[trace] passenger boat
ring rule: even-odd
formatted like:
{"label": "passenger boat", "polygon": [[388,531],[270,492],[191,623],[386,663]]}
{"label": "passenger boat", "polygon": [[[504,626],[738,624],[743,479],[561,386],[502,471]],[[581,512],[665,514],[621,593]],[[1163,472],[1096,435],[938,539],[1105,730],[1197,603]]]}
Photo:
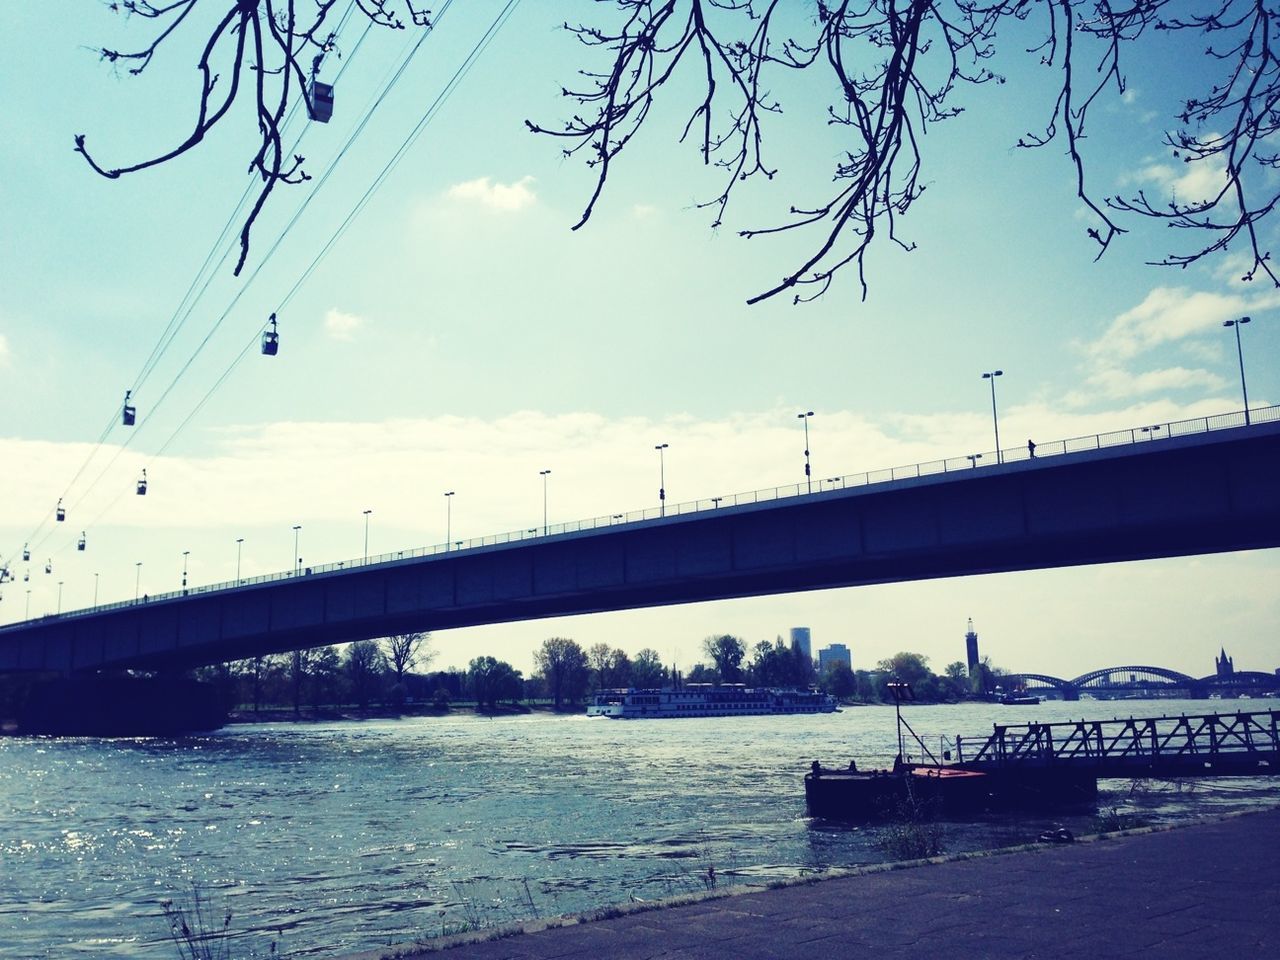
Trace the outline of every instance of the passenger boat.
{"label": "passenger boat", "polygon": [[749,715],[829,713],[838,710],[835,698],[817,691],[775,688],[753,688],[740,684],[711,684],[691,683],[675,687],[656,689],[617,689],[598,692],[587,707],[587,716],[621,719],[742,716]]}
{"label": "passenger boat", "polygon": [[1024,693],[1010,693],[1002,696],[999,701],[1003,705],[1037,705],[1041,703],[1041,698],[1035,695],[1031,695]]}

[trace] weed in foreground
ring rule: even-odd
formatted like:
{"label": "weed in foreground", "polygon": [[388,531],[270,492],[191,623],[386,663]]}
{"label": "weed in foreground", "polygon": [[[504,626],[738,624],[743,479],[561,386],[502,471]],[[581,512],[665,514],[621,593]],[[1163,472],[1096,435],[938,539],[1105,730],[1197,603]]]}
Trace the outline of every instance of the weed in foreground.
{"label": "weed in foreground", "polygon": [[[169,925],[169,935],[176,948],[180,960],[232,960],[232,936],[231,927],[233,915],[230,908],[217,910],[199,883],[192,883],[190,897],[181,902],[165,899],[160,904],[165,919]],[[255,951],[236,955],[248,960],[261,956]],[[273,941],[266,956],[277,957],[277,943]]]}

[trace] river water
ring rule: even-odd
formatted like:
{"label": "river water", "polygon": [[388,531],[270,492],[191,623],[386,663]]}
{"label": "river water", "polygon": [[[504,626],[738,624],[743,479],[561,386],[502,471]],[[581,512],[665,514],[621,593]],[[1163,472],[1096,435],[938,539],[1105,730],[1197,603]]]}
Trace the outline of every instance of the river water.
{"label": "river water", "polygon": [[[325,957],[504,920],[574,912],[635,898],[647,900],[703,889],[710,866],[718,883],[754,883],[821,869],[884,861],[879,830],[812,821],[805,816],[802,777],[813,757],[829,764],[888,762],[895,751],[892,707],[863,707],[831,715],[622,722],[536,715],[491,720],[467,716],[321,724],[240,725],[206,736],[166,740],[0,738],[0,957],[175,957],[160,902],[189,903],[194,883],[215,907],[217,927],[229,909],[236,957],[266,952],[272,941],[288,957]],[[942,735],[980,738],[994,723],[1270,709],[1276,701],[1164,701],[1057,703],[1021,708],[979,704],[910,707],[903,713],[931,748]],[[1103,803],[1159,823],[1274,802],[1280,797],[1277,781],[1240,779],[1189,784],[1104,782]],[[948,852],[1028,842],[1050,823],[1041,816],[944,825]],[[1092,821],[1082,814],[1057,820],[1085,832]]]}

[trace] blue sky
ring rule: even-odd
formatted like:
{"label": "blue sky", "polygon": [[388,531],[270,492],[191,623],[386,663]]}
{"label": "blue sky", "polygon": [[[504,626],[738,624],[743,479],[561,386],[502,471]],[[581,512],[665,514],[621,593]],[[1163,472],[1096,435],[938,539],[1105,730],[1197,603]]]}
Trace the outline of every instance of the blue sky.
{"label": "blue sky", "polygon": [[[264,256],[313,186],[278,190],[257,228],[245,279],[220,269],[138,396],[139,428],[114,428],[76,483],[68,487],[177,308],[242,189],[252,118],[241,114],[199,151],[165,167],[109,182],[91,173],[70,146],[81,131],[104,163],[120,164],[164,147],[186,132],[195,73],[175,48],[136,79],[99,62],[94,47],[144,43],[148,25],[88,2],[71,17],[44,5],[6,5],[0,152],[0,556],[11,557],[67,491],[68,524],[42,527],[30,581],[5,586],[0,623],[45,611],[89,604],[96,578],[102,601],[132,597],[140,561],[143,592],[177,588],[185,552],[194,584],[232,578],[240,536],[245,576],[289,567],[294,523],[308,563],[359,556],[368,508],[372,553],[443,541],[446,490],[453,490],[453,538],[531,527],[542,519],[542,469],[548,469],[551,522],[649,506],[657,494],[656,443],[667,442],[668,496],[677,501],[799,481],[803,470],[799,410],[810,410],[815,477],[823,477],[991,449],[990,395],[980,373],[998,367],[1002,438],[1047,440],[1239,409],[1235,342],[1221,320],[1243,315],[1250,403],[1280,398],[1275,289],[1241,284],[1235,255],[1179,271],[1142,265],[1182,240],[1139,222],[1097,264],[1061,147],[1029,152],[1012,146],[1046,109],[1044,74],[1010,40],[1006,84],[962,93],[966,113],[924,137],[926,194],[899,225],[915,252],[879,245],[868,259],[870,294],[865,303],[850,272],[818,303],[744,305],[806,250],[804,237],[738,239],[736,229],[779,222],[789,204],[821,196],[840,136],[798,109],[821,94],[803,81],[779,89],[794,100],[766,147],[780,174],[773,184],[747,183],[719,232],[692,206],[719,189],[690,146],[673,142],[688,100],[658,106],[653,125],[622,158],[590,224],[571,233],[593,182],[582,164],[523,128],[526,117],[553,124],[582,52],[559,28],[565,9],[524,2],[359,217],[281,312],[282,352],[270,360],[251,351],[185,427],[178,429],[307,268],[501,6],[481,1],[451,8],[380,109],[268,260]],[[1277,551],[835,591],[438,633],[441,664],[493,652],[528,670],[535,645],[551,634],[658,650],[688,666],[706,633],[732,631],[753,642],[809,624],[816,644],[846,642],[861,666],[905,648],[929,654],[937,667],[961,657],[968,616],[998,664],[1067,675],[1116,662],[1150,662],[1206,674],[1222,642],[1247,669],[1277,667]],[[1210,65],[1165,39],[1135,62],[1128,93],[1098,103],[1086,147],[1099,194],[1202,189],[1214,172],[1177,165],[1159,143],[1180,82],[1204,76]],[[314,174],[330,165],[410,37],[375,31],[345,67],[332,124],[306,127],[302,149]],[[143,467],[153,483],[146,499],[130,493]],[[221,317],[206,347],[176,376]]]}

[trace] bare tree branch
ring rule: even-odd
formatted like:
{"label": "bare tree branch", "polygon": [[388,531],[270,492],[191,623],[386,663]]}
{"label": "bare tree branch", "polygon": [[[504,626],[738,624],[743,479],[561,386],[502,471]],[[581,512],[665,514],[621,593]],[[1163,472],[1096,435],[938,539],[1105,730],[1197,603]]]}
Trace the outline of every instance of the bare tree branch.
{"label": "bare tree branch", "polygon": [[[923,193],[921,140],[930,125],[959,116],[958,88],[1005,81],[986,66],[995,54],[997,27],[1007,21],[1027,24],[1037,11],[1044,16],[1041,38],[1026,51],[1058,74],[1041,132],[1023,134],[1016,145],[1032,149],[1063,141],[1075,172],[1075,192],[1094,222],[1085,229],[1101,257],[1125,230],[1115,218],[1116,213],[1138,214],[1186,230],[1208,231],[1209,241],[1154,262],[1185,267],[1245,237],[1257,269],[1276,280],[1257,228],[1280,201],[1274,178],[1261,175],[1280,165],[1276,152],[1264,149],[1280,123],[1280,71],[1272,43],[1279,14],[1260,0],[1208,0],[1198,13],[1168,17],[1173,0],[979,0],[817,0],[811,5],[810,32],[776,37],[782,6],[773,0],[598,0],[616,11],[615,26],[565,25],[587,49],[613,58],[609,70],[580,72],[586,86],[562,92],[579,110],[559,129],[526,121],[531,131],[567,139],[566,157],[581,153],[596,173],[595,187],[574,230],[583,226],[595,211],[613,166],[648,118],[655,99],[685,59],[698,64],[694,104],[680,140],[698,130],[701,159],[726,173],[722,192],[698,206],[713,209],[712,227],[721,226],[734,187],[760,173],[770,180],[776,171],[762,160],[765,118],[782,111],[765,78],[772,70],[813,70],[826,75],[834,91],[824,119],[847,134],[848,146],[833,172],[834,191],[820,202],[791,203],[781,224],[739,230],[747,238],[797,231],[813,237],[811,254],[748,302],[756,303],[790,290],[796,303],[822,296],[840,270],[854,263],[864,299],[867,294],[865,259],[878,234],[906,251],[915,245],[899,234],[899,223]],[[1205,95],[1189,99],[1166,143],[1186,162],[1220,166],[1222,189],[1208,198],[1176,198],[1160,206],[1140,191],[1136,198],[1097,197],[1089,186],[1083,146],[1088,112],[1105,92],[1125,93],[1121,54],[1151,31],[1181,31],[1205,35],[1227,75]],[[1096,62],[1082,67],[1079,57],[1096,55]]]}
{"label": "bare tree branch", "polygon": [[[324,55],[334,51],[335,37],[331,15],[339,0],[303,0],[306,6],[315,8],[306,22],[298,23],[295,0],[215,0],[227,8],[206,38],[196,66],[202,77],[192,132],[174,147],[152,158],[121,166],[102,165],[89,151],[84,133],[75,136],[75,147],[95,172],[112,179],[169,162],[194,149],[231,110],[243,88],[251,89],[259,140],[248,166],[263,182],[243,223],[236,275],[241,272],[248,256],[252,226],[278,184],[296,184],[311,179],[303,168],[303,156],[288,157],[281,138],[293,97],[307,98],[309,85],[319,71]],[[116,12],[156,21],[159,26],[153,40],[137,52],[101,49],[101,57],[112,64],[129,63],[132,76],[145,72],[160,46],[175,39],[197,5],[195,0],[176,0],[161,5],[143,0],[118,0],[107,5]],[[399,30],[406,26],[399,11],[402,6],[411,24],[421,27],[430,26],[430,12],[409,0],[356,0],[356,9],[374,25]],[[231,79],[219,93],[220,73],[212,66],[215,61],[224,63]],[[308,70],[302,63],[309,52],[316,54]],[[253,77],[253,84],[241,84],[246,72]]]}

